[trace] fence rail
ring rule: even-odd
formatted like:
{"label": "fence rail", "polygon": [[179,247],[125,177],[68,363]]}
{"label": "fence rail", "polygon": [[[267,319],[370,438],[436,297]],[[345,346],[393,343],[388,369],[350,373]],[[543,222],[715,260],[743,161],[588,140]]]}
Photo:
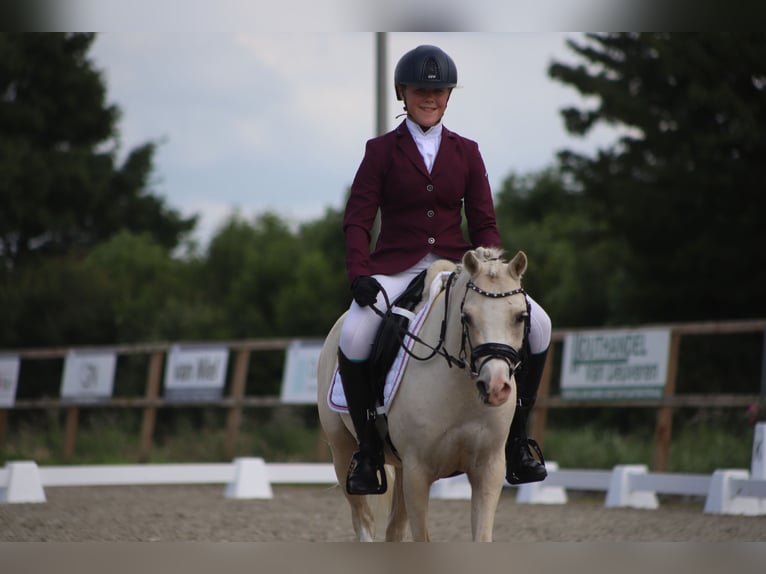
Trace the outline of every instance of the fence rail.
{"label": "fence rail", "polygon": [[[58,398],[18,399],[10,409],[0,407],[0,449],[4,445],[8,416],[10,410],[51,409],[66,409],[64,461],[72,460],[76,444],[80,409],[119,408],[143,409],[138,461],[148,460],[152,446],[158,408],[218,407],[227,410],[225,452],[230,459],[235,457],[235,448],[244,409],[272,407],[283,404],[278,396],[247,396],[245,390],[252,352],[286,351],[293,340],[288,338],[183,343],[190,345],[226,346],[234,358],[228,385],[228,395],[219,399],[191,403],[168,400],[160,396],[164,358],[174,343],[149,343],[82,347],[88,350],[109,350],[119,356],[134,355],[149,355],[144,396],[118,397],[92,404],[77,404]],[[698,335],[726,335],[748,333],[765,333],[766,319],[750,320],[615,327],[611,329],[638,329],[657,328],[668,329],[671,334],[671,345],[664,396],[657,399],[619,399],[589,400],[567,399],[550,394],[554,357],[554,345],[549,353],[532,420],[532,434],[542,443],[549,409],[630,407],[657,409],[652,469],[658,472],[666,471],[672,431],[672,417],[675,409],[687,407],[704,408],[725,408],[746,407],[759,399],[759,394],[689,394],[675,395],[681,341],[683,337]],[[70,351],[78,351],[79,347],[58,347],[55,348],[7,350],[0,353],[11,353],[26,361],[65,358]],[[553,330],[553,342],[562,342],[568,334],[596,332],[604,329],[579,329],[575,330]],[[760,398],[766,394],[766,351],[762,355]]]}

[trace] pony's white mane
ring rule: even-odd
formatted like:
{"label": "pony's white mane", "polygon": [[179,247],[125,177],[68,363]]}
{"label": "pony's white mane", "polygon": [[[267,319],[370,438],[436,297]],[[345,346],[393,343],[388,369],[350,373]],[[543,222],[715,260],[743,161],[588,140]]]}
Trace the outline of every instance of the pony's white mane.
{"label": "pony's white mane", "polygon": [[[501,274],[503,266],[508,263],[504,256],[504,250],[496,247],[478,247],[474,251],[476,258],[483,263],[489,263],[484,272],[491,278],[497,277]],[[456,263],[446,260],[437,260],[432,264],[427,273],[426,280],[426,286],[430,285],[434,278],[442,272],[446,271],[450,272],[454,272],[459,275],[464,271],[463,263]],[[424,304],[425,299],[419,304],[418,308]]]}

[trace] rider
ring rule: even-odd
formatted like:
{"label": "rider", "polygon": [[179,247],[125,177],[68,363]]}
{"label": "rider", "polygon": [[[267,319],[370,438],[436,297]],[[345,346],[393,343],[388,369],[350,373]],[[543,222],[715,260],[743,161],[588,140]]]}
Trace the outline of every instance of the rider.
{"label": "rider", "polygon": [[[417,274],[439,258],[458,261],[467,250],[481,246],[500,247],[488,176],[477,143],[448,130],[441,122],[453,89],[457,84],[457,70],[452,58],[436,46],[422,45],[404,54],[395,68],[394,83],[397,99],[404,102],[406,119],[392,131],[367,142],[365,154],[355,176],[345,210],[343,225],[346,241],[346,266],[353,299],[341,329],[338,357],[342,383],[359,444],[349,467],[346,487],[349,494],[380,494],[386,491],[383,444],[374,425],[375,397],[371,382],[370,352],[381,320],[370,307],[385,308],[383,289],[392,302]],[[506,446],[507,480],[512,484],[543,480],[547,474],[544,464],[533,456],[529,447],[537,445],[526,435],[526,421],[536,396],[551,336],[551,322],[544,310],[528,297],[531,306],[528,356],[517,376],[519,401]],[[370,252],[371,232],[379,208],[381,212],[380,232],[374,250]],[[461,228],[463,208],[470,242],[465,240]]]}

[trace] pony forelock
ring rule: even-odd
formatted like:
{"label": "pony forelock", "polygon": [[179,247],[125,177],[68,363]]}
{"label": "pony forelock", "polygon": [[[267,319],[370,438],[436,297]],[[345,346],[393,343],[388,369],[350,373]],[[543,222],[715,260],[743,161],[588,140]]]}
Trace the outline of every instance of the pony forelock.
{"label": "pony forelock", "polygon": [[496,261],[501,261],[505,262],[504,257],[504,253],[503,249],[495,247],[478,247],[474,252],[479,260],[483,262]]}

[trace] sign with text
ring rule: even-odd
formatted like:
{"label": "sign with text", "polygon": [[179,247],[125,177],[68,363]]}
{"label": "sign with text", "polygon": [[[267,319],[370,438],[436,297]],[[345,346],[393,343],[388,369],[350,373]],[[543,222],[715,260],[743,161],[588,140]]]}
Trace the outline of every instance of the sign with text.
{"label": "sign with text", "polygon": [[221,398],[223,391],[228,361],[228,349],[224,346],[186,346],[174,345],[169,350],[166,363],[165,376],[165,398],[169,400],[192,402],[214,400]]}
{"label": "sign with text", "polygon": [[60,394],[62,401],[77,403],[89,403],[107,400],[112,397],[116,362],[116,353],[111,351],[72,351],[68,352],[65,361]]}
{"label": "sign with text", "polygon": [[319,341],[303,341],[297,340],[291,342],[287,351],[281,391],[281,401],[285,403],[302,404],[317,404],[317,366],[323,343]]}
{"label": "sign with text", "polygon": [[565,336],[561,375],[561,396],[565,399],[650,399],[662,397],[666,379],[670,345],[670,331],[666,329],[645,329],[626,331],[604,331],[572,334]]}
{"label": "sign with text", "polygon": [[20,365],[20,360],[18,356],[14,355],[2,355],[0,358],[0,407],[11,407],[14,405],[18,381],[18,377]]}

